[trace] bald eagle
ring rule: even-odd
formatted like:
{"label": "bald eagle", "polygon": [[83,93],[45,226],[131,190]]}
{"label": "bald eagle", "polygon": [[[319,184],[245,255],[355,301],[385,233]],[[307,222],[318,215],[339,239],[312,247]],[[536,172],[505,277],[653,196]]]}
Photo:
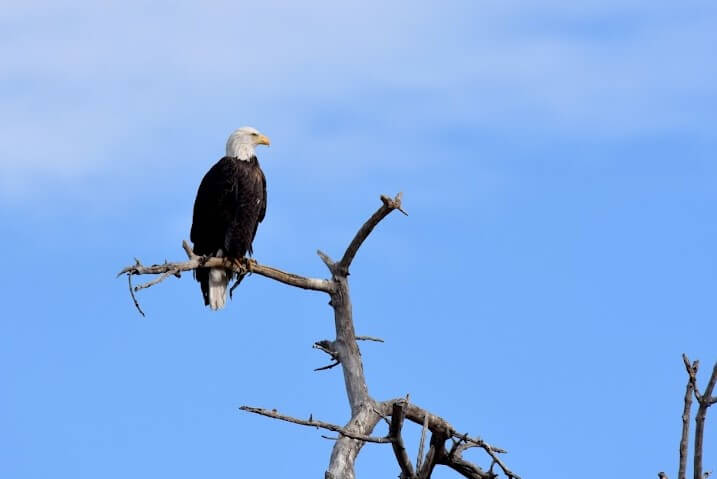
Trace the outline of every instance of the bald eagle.
{"label": "bald eagle", "polygon": [[[238,259],[252,254],[252,243],[256,234],[258,225],[265,218],[266,204],[266,179],[255,154],[255,146],[260,145],[270,145],[269,139],[252,127],[242,127],[233,132],[229,137],[226,146],[226,154],[206,173],[199,186],[193,209],[193,220],[190,237],[195,255],[223,257],[233,259]],[[227,286],[232,277],[232,272],[223,268],[196,268],[195,277],[200,284],[204,302],[213,310],[221,309],[225,306]]]}

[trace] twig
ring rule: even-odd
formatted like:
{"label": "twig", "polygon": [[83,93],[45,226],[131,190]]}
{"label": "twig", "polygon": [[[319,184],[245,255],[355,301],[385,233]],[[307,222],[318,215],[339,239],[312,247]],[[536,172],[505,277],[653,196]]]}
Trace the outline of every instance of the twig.
{"label": "twig", "polygon": [[270,410],[246,406],[242,406],[238,409],[248,412],[296,424],[315,427],[330,430],[338,433],[349,438],[366,442],[377,443],[389,443],[393,442],[392,437],[375,437],[358,434],[347,430],[340,426],[313,419],[307,420],[303,420],[289,416],[284,415],[279,413],[274,410]]}
{"label": "twig", "polygon": [[314,343],[313,348],[318,349],[327,354],[332,358],[333,362],[325,366],[314,369],[314,371],[318,371],[327,370],[332,368],[340,364],[339,356],[333,349],[333,343],[328,340],[322,340]]}
{"label": "twig", "polygon": [[327,254],[320,250],[317,250],[317,254],[320,258],[322,261],[333,274],[334,270],[335,263]]}
{"label": "twig", "polygon": [[328,340],[322,340],[314,343],[313,348],[318,349],[327,354],[333,359],[338,359],[336,351],[333,348],[332,342]]}
{"label": "twig", "polygon": [[175,275],[179,273],[176,269],[172,269],[162,274],[154,280],[144,283],[134,287],[134,291],[137,292],[143,289],[145,289],[155,285],[163,281],[170,276]]}
{"label": "twig", "polygon": [[146,317],[140,306],[138,301],[135,296],[133,288],[131,279],[131,275],[128,274],[127,277],[128,277],[128,281],[129,291],[132,299],[136,308],[143,317]]}
{"label": "twig", "polygon": [[251,273],[247,273],[241,274],[242,273],[237,273],[236,278],[233,284],[229,290],[229,293],[230,299],[233,299],[233,292],[241,283],[246,276]]}
{"label": "twig", "polygon": [[430,415],[426,414],[423,425],[422,430],[416,462],[416,470],[419,471],[421,470],[421,462],[423,458],[423,454],[426,435],[428,428],[428,424],[429,416]]}
{"label": "twig", "polygon": [[491,458],[502,470],[505,475],[509,478],[518,479],[522,479],[518,475],[511,471],[495,453],[493,452],[491,447],[487,447],[476,444],[477,445],[485,450],[485,451]]}
{"label": "twig", "polygon": [[331,369],[339,365],[340,363],[340,361],[336,361],[332,363],[322,367],[315,368],[313,371],[317,372],[320,371]]}
{"label": "twig", "polygon": [[361,341],[370,341],[383,343],[385,342],[383,339],[375,337],[369,336],[356,336],[356,340]]}

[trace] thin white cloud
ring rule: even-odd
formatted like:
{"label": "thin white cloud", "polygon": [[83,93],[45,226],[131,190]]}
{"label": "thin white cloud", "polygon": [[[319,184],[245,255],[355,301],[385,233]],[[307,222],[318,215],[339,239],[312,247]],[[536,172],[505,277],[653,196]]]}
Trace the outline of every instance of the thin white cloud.
{"label": "thin white cloud", "polygon": [[[706,131],[713,110],[701,105],[714,94],[717,65],[710,60],[716,34],[713,27],[715,8],[701,1],[689,9],[636,2],[527,2],[507,1],[436,3],[432,2],[214,2],[201,4],[174,2],[27,2],[6,8],[0,52],[7,75],[0,82],[0,96],[4,106],[0,122],[0,185],[4,192],[26,189],[30,176],[41,174],[67,179],[106,165],[122,141],[138,141],[146,131],[160,129],[182,117],[198,129],[214,127],[210,118],[242,123],[261,116],[270,124],[283,123],[287,134],[313,114],[336,105],[365,122],[365,129],[336,135],[323,148],[326,154],[355,147],[372,124],[403,130],[408,135],[434,124],[503,129],[539,128],[553,134],[615,137],[672,130]],[[376,149],[396,146],[376,138]],[[312,133],[306,125],[291,141]]]}

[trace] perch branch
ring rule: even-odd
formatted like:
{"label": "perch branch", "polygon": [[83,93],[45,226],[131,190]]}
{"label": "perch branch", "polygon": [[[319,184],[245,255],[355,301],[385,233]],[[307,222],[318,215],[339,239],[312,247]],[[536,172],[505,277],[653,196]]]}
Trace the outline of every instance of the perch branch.
{"label": "perch branch", "polygon": [[170,263],[156,264],[149,266],[144,266],[138,260],[134,265],[123,268],[117,276],[124,274],[129,276],[136,275],[159,275],[159,277],[153,280],[135,287],[131,291],[135,305],[141,312],[133,292],[153,286],[163,281],[170,276],[178,276],[182,272],[195,270],[200,267],[219,267],[231,270],[241,276],[254,273],[281,282],[288,285],[305,289],[331,293],[335,292],[336,286],[332,280],[311,278],[283,271],[277,268],[260,264],[253,260],[245,258],[235,261],[223,258],[196,256],[187,242],[183,241],[182,246],[188,257],[188,261]]}

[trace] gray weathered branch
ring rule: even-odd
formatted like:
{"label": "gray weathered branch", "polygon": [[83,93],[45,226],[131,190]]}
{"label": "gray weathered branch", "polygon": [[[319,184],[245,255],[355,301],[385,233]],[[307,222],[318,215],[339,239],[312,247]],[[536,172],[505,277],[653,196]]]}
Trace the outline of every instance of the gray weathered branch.
{"label": "gray weathered branch", "polygon": [[389,435],[392,439],[392,447],[395,455],[400,467],[401,471],[400,479],[413,479],[415,475],[413,469],[412,465],[404,445],[401,434],[405,415],[402,403],[398,402],[393,404],[391,424],[389,430]]}
{"label": "gray weathered branch", "polygon": [[[330,304],[333,308],[336,337],[332,344],[332,348],[341,364],[352,417],[345,429],[364,435],[370,434],[381,417],[377,412],[377,403],[369,394],[355,332],[353,320],[348,277],[350,264],[362,244],[378,223],[395,209],[401,209],[401,193],[393,200],[385,196],[381,197],[382,205],[361,227],[350,244],[339,263],[334,263],[324,252],[319,254],[332,275],[332,280],[337,287],[331,294]],[[355,479],[354,463],[363,443],[342,436],[335,444],[331,456],[329,466],[325,475],[325,479]]]}
{"label": "gray weathered branch", "polygon": [[296,424],[331,430],[349,438],[366,442],[379,443],[391,443],[394,439],[390,437],[377,437],[360,435],[347,430],[340,426],[313,419],[312,415],[308,420],[303,420],[278,413],[276,410],[270,410],[247,406],[242,406],[238,409],[248,412]]}
{"label": "gray weathered branch", "polygon": [[712,394],[717,383],[717,362],[716,362],[704,393],[700,395],[695,385],[694,390],[695,396],[699,404],[695,422],[695,429],[694,472],[694,479],[704,479],[703,474],[703,452],[704,428],[707,410],[715,401]]}
{"label": "gray weathered branch", "polygon": [[692,402],[692,397],[696,383],[696,376],[699,365],[699,361],[691,363],[684,353],[682,356],[685,367],[688,374],[688,378],[685,395],[682,419],[683,424],[679,450],[679,462],[678,479],[686,479],[686,469],[688,449],[690,421],[690,417]]}
{"label": "gray weathered branch", "polygon": [[[693,479],[706,479],[712,472],[703,472],[703,454],[704,432],[707,411],[709,407],[717,402],[717,398],[712,396],[714,390],[717,383],[717,363],[715,363],[704,393],[700,393],[697,383],[697,375],[699,368],[699,360],[691,362],[685,353],[682,358],[688,377],[685,393],[682,420],[682,429],[679,448],[679,460],[678,479],[686,479],[686,474],[689,444],[689,426],[693,396],[697,400],[698,408],[695,419],[695,429],[693,459]],[[662,479],[667,479],[667,475],[663,471],[658,474]]]}
{"label": "gray weathered branch", "polygon": [[144,266],[137,259],[135,264],[122,269],[117,276],[125,274],[130,275],[160,275],[153,280],[134,287],[134,292],[156,285],[173,275],[179,277],[180,273],[195,270],[200,267],[220,267],[228,269],[240,275],[254,273],[283,283],[288,285],[305,289],[331,293],[335,290],[335,286],[331,280],[311,278],[283,271],[277,268],[260,264],[254,260],[244,258],[240,260],[234,261],[224,258],[196,256],[187,242],[183,241],[182,245],[189,258],[186,262],[156,264],[149,266]]}
{"label": "gray weathered branch", "polygon": [[347,276],[349,272],[349,267],[360,247],[365,240],[379,222],[394,210],[400,210],[404,215],[408,215],[402,208],[402,193],[398,193],[394,199],[384,195],[380,196],[383,204],[369,219],[359,230],[347,248],[342,258],[337,265],[340,274]]}

